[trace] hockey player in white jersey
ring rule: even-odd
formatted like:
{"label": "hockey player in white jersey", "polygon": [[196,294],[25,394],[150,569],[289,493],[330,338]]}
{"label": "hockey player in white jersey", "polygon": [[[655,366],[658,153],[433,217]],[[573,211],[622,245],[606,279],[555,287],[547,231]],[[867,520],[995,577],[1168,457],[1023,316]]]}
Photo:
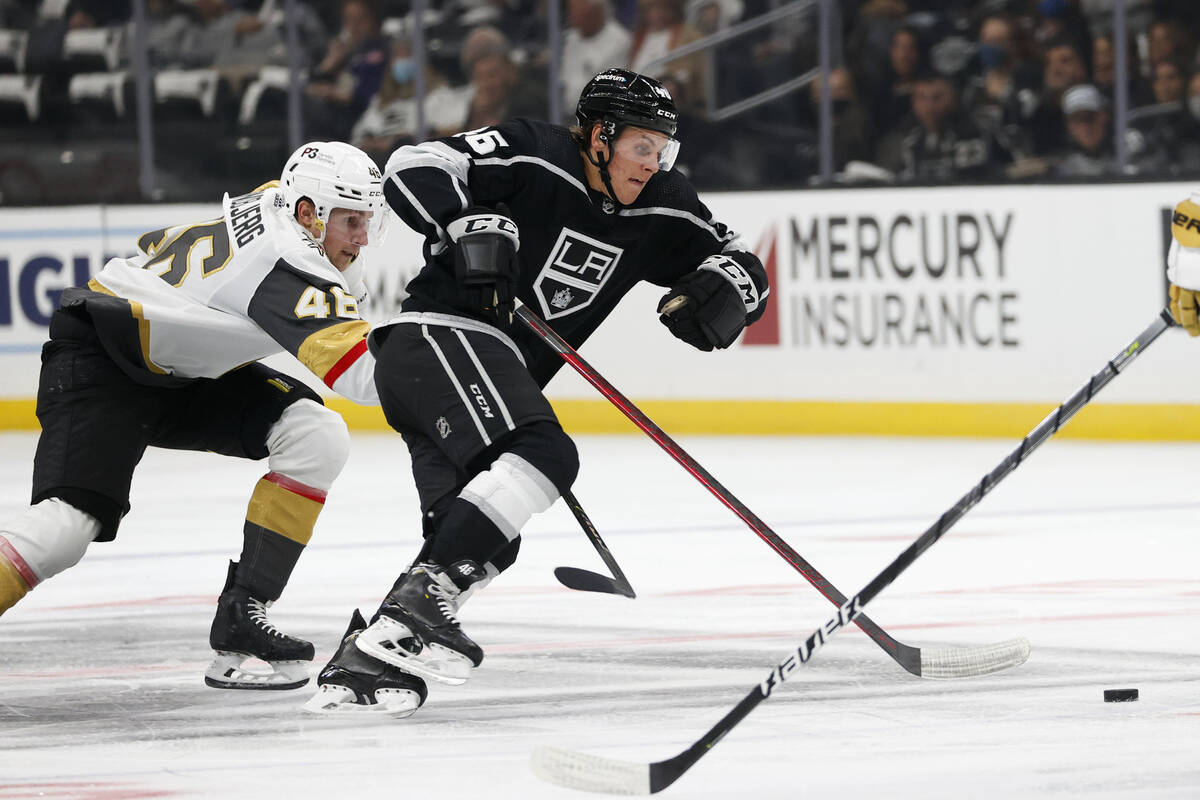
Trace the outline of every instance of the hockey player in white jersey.
{"label": "hockey player in white jersey", "polygon": [[[327,493],[347,459],[349,438],[344,421],[301,382],[256,361],[286,350],[333,390],[358,403],[379,404],[358,301],[365,295],[358,250],[378,239],[387,214],[379,170],[364,152],[343,143],[312,142],[296,150],[278,180],[240,197],[224,197],[222,217],[152,231],[140,237],[136,257],[110,260],[87,287],[64,291],[43,350],[37,405],[42,431],[35,456],[31,509],[0,526],[0,614],[13,606],[32,588],[78,562],[91,542],[112,540],[129,508],[130,477],[147,446],[204,451],[267,461],[267,470],[250,494],[240,560],[231,563],[211,629],[210,642],[217,655],[204,680],[218,688],[289,689],[305,685],[313,644],[278,632],[266,616],[266,606],[279,597],[312,533]],[[270,663],[270,673],[242,668],[248,656]]]}
{"label": "hockey player in white jersey", "polygon": [[1172,215],[1172,241],[1168,255],[1168,270],[1170,310],[1175,320],[1192,337],[1200,336],[1200,189],[1178,203]]}

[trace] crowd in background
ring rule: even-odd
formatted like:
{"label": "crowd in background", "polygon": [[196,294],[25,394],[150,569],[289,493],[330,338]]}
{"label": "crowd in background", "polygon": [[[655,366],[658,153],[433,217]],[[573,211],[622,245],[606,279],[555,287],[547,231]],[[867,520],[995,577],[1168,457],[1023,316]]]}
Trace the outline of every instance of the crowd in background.
{"label": "crowd in background", "polygon": [[[298,52],[289,53],[285,0],[146,0],[148,65],[155,71],[156,158],[170,199],[200,199],[211,183],[276,169],[286,151],[286,90],[291,64],[303,69],[303,138],[350,140],[383,162],[394,147],[419,137],[469,130],[518,116],[546,119],[556,104],[567,124],[585,80],[607,66],[623,66],[653,74],[670,87],[681,109],[679,164],[702,190],[807,185],[818,175],[821,80],[732,116],[712,113],[812,70],[819,61],[816,5],[712,48],[670,59],[672,50],[783,6],[782,0],[564,0],[557,104],[551,102],[547,0],[430,0],[423,20],[425,102],[418,120],[412,10],[408,0],[298,1]],[[1032,180],[1193,177],[1200,173],[1200,3],[1196,0],[1127,0],[1128,127],[1120,133],[1124,158],[1119,160],[1112,114],[1116,90],[1112,0],[837,0],[831,74],[833,164],[838,182],[930,183]],[[132,70],[135,55],[131,0],[0,0],[0,203],[61,202],[43,171],[89,164],[113,200],[138,199],[135,185],[105,180],[133,141]]]}

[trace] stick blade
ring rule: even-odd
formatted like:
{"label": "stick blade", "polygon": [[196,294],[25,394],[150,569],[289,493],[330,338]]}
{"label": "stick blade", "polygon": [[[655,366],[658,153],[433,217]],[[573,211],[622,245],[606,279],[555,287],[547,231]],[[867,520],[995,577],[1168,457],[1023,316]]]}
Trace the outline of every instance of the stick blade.
{"label": "stick blade", "polygon": [[1029,658],[1031,651],[1030,643],[1023,637],[994,644],[975,647],[936,649],[921,648],[921,677],[933,679],[957,679],[983,676],[1023,664]]}
{"label": "stick blade", "polygon": [[535,775],[544,781],[576,790],[630,796],[651,795],[650,765],[602,757],[551,746],[537,746],[531,756],[530,766]]}
{"label": "stick blade", "polygon": [[574,590],[616,594],[631,598],[636,598],[636,594],[631,587],[622,585],[613,579],[595,572],[573,567],[557,567],[554,571],[555,577],[566,587]]}

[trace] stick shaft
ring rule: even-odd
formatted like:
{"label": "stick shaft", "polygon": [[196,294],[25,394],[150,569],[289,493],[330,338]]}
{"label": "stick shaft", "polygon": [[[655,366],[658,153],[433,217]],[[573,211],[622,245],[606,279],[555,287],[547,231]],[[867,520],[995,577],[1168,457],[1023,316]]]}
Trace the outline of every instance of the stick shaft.
{"label": "stick shaft", "polygon": [[[525,306],[519,306],[515,313],[533,332],[553,349],[586,380],[621,411],[750,528],[798,571],[833,604],[841,607],[848,599],[818,571],[705,469],[668,435],[591,366],[545,322]],[[919,650],[899,642],[863,614],[854,621],[886,652],[912,674],[920,675],[920,659]]]}
{"label": "stick shaft", "polygon": [[866,605],[901,574],[1031,453],[1052,436],[1121,371],[1173,323],[1168,311],[1163,310],[1144,331],[1029,433],[1016,448],[964,495],[854,597],[840,608],[837,615],[815,631],[715,725],[690,747],[673,758],[651,765],[651,791],[656,792],[669,785],[698,760],[804,663],[808,662],[826,641],[858,616]]}

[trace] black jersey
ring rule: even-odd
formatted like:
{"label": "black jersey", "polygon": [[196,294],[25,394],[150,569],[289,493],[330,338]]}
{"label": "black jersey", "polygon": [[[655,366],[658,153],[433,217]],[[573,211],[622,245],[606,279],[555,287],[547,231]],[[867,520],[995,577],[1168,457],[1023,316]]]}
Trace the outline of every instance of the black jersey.
{"label": "black jersey", "polygon": [[[724,254],[737,261],[751,278],[748,323],[757,319],[765,309],[768,291],[766,273],[756,256],[744,248],[736,234],[714,219],[686,179],[676,171],[656,173],[632,205],[618,210],[606,196],[588,187],[582,154],[566,127],[522,119],[396,150],[385,168],[385,195],[393,210],[413,229],[425,235],[425,267],[408,285],[409,296],[402,305],[403,312],[434,312],[464,316],[478,315],[478,309],[468,307],[456,284],[453,257],[445,226],[469,207],[505,205],[520,231],[518,299],[540,314],[571,346],[580,347],[634,285],[644,280],[667,288],[711,255]],[[543,386],[563,363],[556,354],[516,324],[505,331],[520,344],[534,378]]]}

